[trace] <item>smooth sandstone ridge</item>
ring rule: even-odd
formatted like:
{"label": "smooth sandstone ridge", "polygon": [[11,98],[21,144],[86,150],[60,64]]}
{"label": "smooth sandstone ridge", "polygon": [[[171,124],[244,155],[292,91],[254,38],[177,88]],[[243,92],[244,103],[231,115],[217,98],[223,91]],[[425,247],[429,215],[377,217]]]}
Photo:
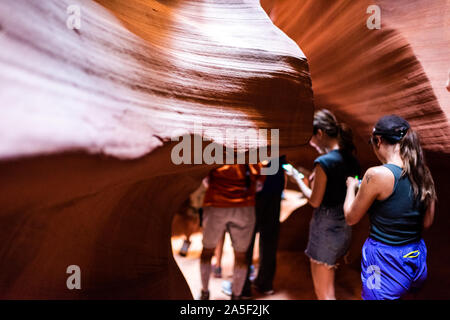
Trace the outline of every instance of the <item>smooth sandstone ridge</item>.
{"label": "smooth sandstone ridge", "polygon": [[[436,184],[438,199],[435,221],[431,229],[423,233],[428,249],[428,281],[417,297],[424,299],[448,299],[450,282],[448,275],[450,238],[447,231],[450,227],[450,182],[448,178],[450,158],[450,133],[449,126],[450,104],[449,81],[450,63],[450,2],[446,0],[395,0],[356,1],[350,0],[329,1],[325,0],[261,0],[263,7],[277,26],[300,45],[307,58],[310,69],[316,109],[326,107],[333,111],[341,121],[348,123],[354,131],[357,147],[357,156],[365,167],[379,164],[367,142],[374,124],[381,116],[394,113],[405,117],[420,135],[426,157]],[[306,247],[308,219],[304,216],[310,211],[305,207],[282,228],[281,241],[291,250],[293,246],[301,252]],[[362,222],[353,227],[353,239],[350,254],[354,270],[359,271],[362,245],[368,234],[368,221],[366,217]],[[295,158],[304,166],[310,166],[316,154],[309,148],[300,148]],[[379,6],[381,21],[381,29],[369,29],[366,22],[374,12],[368,8],[374,5]],[[354,288],[361,288],[359,279]]]}
{"label": "smooth sandstone ridge", "polygon": [[[447,177],[450,146],[448,116],[450,109],[448,85],[450,62],[450,10],[448,0],[397,0],[338,0],[261,0],[262,9],[257,1],[157,1],[151,0],[77,1],[81,9],[81,30],[67,29],[67,7],[76,1],[20,1],[0,2],[0,100],[3,104],[0,125],[0,298],[46,298],[67,299],[112,298],[183,299],[193,297],[172,257],[170,241],[172,216],[212,166],[203,165],[173,165],[170,160],[171,138],[184,134],[195,134],[193,125],[200,122],[204,128],[219,130],[229,128],[279,128],[281,149],[294,162],[309,168],[316,154],[306,143],[311,132],[313,89],[315,108],[327,107],[354,129],[360,159],[364,167],[377,163],[367,142],[373,123],[384,114],[396,113],[405,117],[419,131],[437,187],[439,199],[435,224],[425,237],[428,248],[429,281],[419,297],[448,299],[449,238],[450,183]],[[303,251],[307,235],[308,216],[294,213],[282,226],[280,243],[290,250]],[[361,246],[369,228],[365,221],[355,227],[350,257],[357,273]],[[82,273],[82,290],[67,290],[68,265],[79,265]],[[369,30],[366,25],[368,5],[381,6],[381,30]],[[262,146],[266,141],[250,140],[248,147]],[[299,210],[311,213],[308,206]]]}
{"label": "smooth sandstone ridge", "polygon": [[[262,4],[276,25],[300,45],[308,60],[310,68],[316,108],[326,107],[332,110],[342,119],[352,126],[356,133],[366,141],[373,125],[381,115],[394,113],[405,117],[420,134],[426,150],[450,154],[450,133],[448,116],[450,112],[450,95],[446,88],[450,67],[450,3],[445,0],[422,1],[418,0],[381,1],[351,0],[330,1],[324,0],[305,0],[301,1],[285,0],[263,0]],[[377,5],[380,11],[381,29],[368,29],[367,22],[374,11],[370,10],[370,5]]]}
{"label": "smooth sandstone ridge", "polygon": [[[0,100],[3,106],[0,121],[0,298],[147,298],[160,299],[193,297],[172,257],[170,245],[170,227],[173,214],[211,168],[200,165],[175,166],[170,160],[171,138],[186,134],[202,134],[194,131],[194,124],[200,124],[207,129],[223,130],[227,128],[254,129],[280,129],[280,147],[285,148],[305,144],[310,136],[313,110],[312,90],[306,58],[296,43],[275,27],[257,1],[165,1],[139,0],[107,1],[79,1],[81,28],[76,30],[65,27],[73,1],[23,1],[0,2]],[[69,290],[66,285],[67,269],[72,264],[81,268],[81,290]],[[242,150],[266,145],[266,140],[251,140]],[[217,135],[216,142],[233,147]]]}

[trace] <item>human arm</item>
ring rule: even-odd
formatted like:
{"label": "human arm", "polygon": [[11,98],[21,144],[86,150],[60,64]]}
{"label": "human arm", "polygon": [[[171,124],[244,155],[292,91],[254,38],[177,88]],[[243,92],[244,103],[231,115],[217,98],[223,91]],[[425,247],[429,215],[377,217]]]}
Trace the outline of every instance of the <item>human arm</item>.
{"label": "human arm", "polygon": [[359,222],[375,200],[381,197],[387,197],[392,191],[395,181],[393,174],[387,169],[383,167],[375,167],[368,169],[363,178],[360,187],[358,180],[352,177],[347,177],[347,192],[344,204],[344,212],[346,221],[348,225],[353,225]]}
{"label": "human arm", "polygon": [[308,200],[311,206],[315,208],[320,206],[324,196],[327,182],[327,177],[325,172],[320,165],[316,165],[313,173],[315,177],[311,189],[306,185],[303,180],[303,176],[295,169],[293,169],[293,173],[291,175],[288,171],[287,173],[292,176],[298,185],[300,189],[303,194]]}
{"label": "human arm", "polygon": [[432,200],[432,201],[426,211],[424,218],[423,225],[424,229],[428,229],[432,224],[434,220],[435,206],[435,200]]}
{"label": "human arm", "polygon": [[262,162],[257,164],[249,164],[251,184],[255,186],[255,188],[254,189],[256,193],[260,192],[263,188],[266,177],[266,176],[261,174],[261,170],[264,166]]}

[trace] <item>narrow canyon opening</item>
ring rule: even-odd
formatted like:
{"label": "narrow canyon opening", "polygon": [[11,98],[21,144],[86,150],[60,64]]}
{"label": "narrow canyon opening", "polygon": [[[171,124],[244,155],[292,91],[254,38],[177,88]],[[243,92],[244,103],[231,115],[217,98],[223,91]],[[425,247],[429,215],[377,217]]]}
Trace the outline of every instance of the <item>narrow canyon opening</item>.
{"label": "narrow canyon opening", "polygon": [[[236,147],[220,135],[225,130],[278,130],[278,150],[293,165],[311,170],[318,153],[308,144],[313,132],[313,112],[326,107],[352,128],[362,172],[379,163],[367,142],[376,121],[384,115],[395,114],[404,117],[419,134],[427,162],[435,181],[438,199],[434,224],[423,236],[428,248],[428,280],[416,297],[423,299],[450,299],[450,263],[448,230],[450,226],[449,171],[450,149],[449,34],[450,8],[447,0],[359,0],[271,0],[229,1],[88,0],[75,4],[68,0],[26,1],[3,1],[0,5],[0,164],[0,299],[190,299],[198,297],[201,287],[199,264],[202,236],[196,214],[182,214],[187,200],[217,163],[174,163],[173,149],[183,136],[198,137],[203,145],[212,140],[222,147]],[[313,209],[290,181],[281,204],[281,222],[274,295],[254,299],[316,299],[305,252]],[[351,246],[335,277],[337,299],[361,299],[361,249],[369,231],[368,216],[354,226]],[[211,299],[229,299],[221,293],[222,280],[231,278],[233,256],[228,235],[225,240],[222,278],[211,278]],[[260,136],[237,138],[243,152],[272,146]],[[81,270],[81,287],[68,288],[68,270]],[[370,27],[371,8],[374,4],[382,12],[379,27]],[[179,255],[186,233],[191,234],[191,245],[185,258]],[[254,266],[258,269],[258,254],[255,246]]]}

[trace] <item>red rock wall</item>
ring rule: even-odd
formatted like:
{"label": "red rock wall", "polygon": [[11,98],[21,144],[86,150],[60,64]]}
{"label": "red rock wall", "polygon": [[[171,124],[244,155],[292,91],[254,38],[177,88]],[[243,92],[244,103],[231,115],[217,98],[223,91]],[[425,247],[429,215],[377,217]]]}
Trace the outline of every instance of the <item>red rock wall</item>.
{"label": "red rock wall", "polygon": [[[0,100],[3,104],[0,125],[0,298],[129,298],[174,299],[191,297],[189,290],[171,255],[170,228],[173,213],[211,167],[190,165],[176,166],[170,162],[171,137],[193,132],[193,123],[201,121],[206,128],[280,128],[282,150],[292,160],[307,166],[316,155],[310,147],[300,147],[310,138],[312,110],[312,86],[316,107],[328,107],[355,129],[360,157],[366,167],[376,162],[365,142],[372,125],[380,115],[394,112],[405,116],[422,135],[440,197],[435,225],[427,234],[430,273],[428,286],[422,293],[422,298],[448,298],[449,239],[446,235],[449,227],[448,174],[449,134],[448,130],[449,95],[445,88],[450,60],[448,31],[449,11],[447,0],[356,1],[344,0],[261,1],[273,22],[297,44],[276,28],[255,1],[238,2],[129,0],[117,1],[81,1],[81,30],[66,29],[68,0],[29,1],[22,0],[0,2]],[[68,290],[66,268],[73,264],[80,265],[82,273],[82,290]],[[367,30],[368,4],[381,5],[382,30]],[[295,248],[295,232],[286,232],[283,241],[287,248]],[[298,230],[305,230],[306,220],[292,216],[292,225],[298,222]],[[363,224],[358,231],[360,240],[366,231]],[[252,147],[262,141],[250,141]]]}
{"label": "red rock wall", "polygon": [[[310,135],[313,110],[311,83],[306,58],[295,43],[274,26],[257,1],[236,2],[127,0],[119,1],[77,1],[81,9],[81,29],[73,30],[66,28],[68,0],[28,1],[0,2],[0,97],[2,112],[0,121],[0,298],[52,299],[133,298],[168,299],[192,298],[189,289],[173,259],[170,244],[170,227],[173,214],[212,167],[197,165],[174,166],[171,160],[171,138],[184,134],[194,134],[193,124],[201,122],[205,128],[220,130],[228,128],[280,128],[280,145],[287,148],[305,143]],[[68,290],[66,269],[70,264],[81,267],[81,290]],[[243,150],[265,144],[260,139],[251,141]]]}
{"label": "red rock wall", "polygon": [[[450,41],[448,23],[450,15],[449,1],[354,1],[346,0],[330,2],[325,0],[281,1],[262,1],[263,5],[275,24],[299,44],[308,59],[310,67],[316,107],[329,107],[342,119],[350,124],[359,136],[367,140],[372,126],[381,115],[395,113],[405,117],[420,133],[426,150],[435,151],[446,154],[450,152],[448,119],[446,115],[450,110],[450,97],[445,87],[450,66]],[[366,21],[370,15],[366,13],[367,7],[373,4],[379,5],[381,10],[381,30],[369,30],[366,25]]]}
{"label": "red rock wall", "polygon": [[[373,125],[382,115],[395,113],[405,117],[420,134],[430,167],[435,179],[439,199],[434,226],[424,235],[429,251],[428,256],[429,274],[428,283],[418,296],[423,299],[449,299],[450,295],[447,289],[450,285],[450,256],[446,253],[450,247],[450,239],[446,232],[450,227],[450,197],[448,179],[450,144],[449,133],[450,95],[446,88],[450,63],[450,4],[447,0],[425,1],[418,0],[376,1],[278,0],[261,0],[263,7],[277,26],[296,41],[308,58],[316,107],[328,107],[343,121],[351,125],[356,135],[359,159],[366,168],[377,163],[372,151],[367,143]],[[289,250],[303,250],[306,244],[307,220],[303,217],[311,215],[307,208],[302,208],[292,216],[282,228],[281,246]],[[354,268],[358,268],[361,246],[368,233],[368,223],[367,218],[354,228],[351,256]],[[377,4],[381,10],[381,29],[369,30],[366,25],[368,5]],[[302,166],[310,166],[316,154],[310,147],[303,147],[292,155]]]}

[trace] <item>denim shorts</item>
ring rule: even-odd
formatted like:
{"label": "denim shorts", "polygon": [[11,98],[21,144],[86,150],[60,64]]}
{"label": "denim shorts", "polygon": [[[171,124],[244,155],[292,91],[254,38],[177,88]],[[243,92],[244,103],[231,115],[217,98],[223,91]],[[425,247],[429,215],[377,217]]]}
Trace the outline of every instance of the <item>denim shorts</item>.
{"label": "denim shorts", "polygon": [[336,267],[336,261],[347,253],[350,245],[352,229],[346,222],[343,210],[343,205],[339,205],[334,207],[329,207],[321,206],[315,209],[310,223],[308,244],[305,253],[310,259],[317,263],[332,267]]}
{"label": "denim shorts", "polygon": [[361,272],[362,288],[362,298],[365,300],[393,300],[402,298],[406,293],[416,291],[420,289],[427,277],[427,249],[424,240],[399,246],[393,246],[385,244],[369,237],[364,244],[362,250]]}

